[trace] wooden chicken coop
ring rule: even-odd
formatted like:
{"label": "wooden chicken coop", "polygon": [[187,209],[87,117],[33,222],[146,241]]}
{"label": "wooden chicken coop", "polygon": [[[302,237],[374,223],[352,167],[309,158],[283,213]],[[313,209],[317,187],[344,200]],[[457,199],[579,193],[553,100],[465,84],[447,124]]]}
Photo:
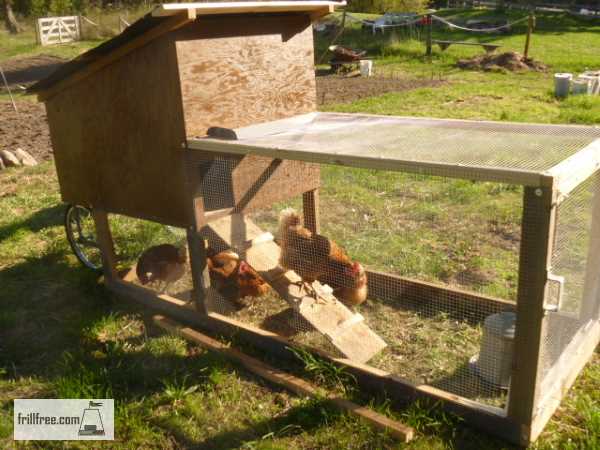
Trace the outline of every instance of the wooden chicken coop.
{"label": "wooden chicken coop", "polygon": [[[33,87],[47,109],[62,200],[92,209],[108,289],[179,319],[226,335],[234,335],[283,358],[293,358],[290,347],[304,347],[348,369],[366,391],[382,392],[401,403],[422,398],[437,402],[481,428],[520,445],[535,440],[600,340],[600,128],[517,124],[316,112],[312,21],[333,11],[336,3],[323,1],[163,4],[125,30],[122,34],[77,58]],[[352,257],[366,267],[369,300],[354,309],[337,300],[328,284],[314,281],[308,290],[297,272],[281,266],[282,247],[277,222],[280,211],[289,206],[301,209],[304,228],[341,244]],[[109,212],[185,229],[190,263],[186,273],[187,283],[170,296],[138,284],[133,270],[120,274],[108,217]],[[270,294],[238,309],[212,285],[206,256],[209,249],[236,251],[273,288]]]}

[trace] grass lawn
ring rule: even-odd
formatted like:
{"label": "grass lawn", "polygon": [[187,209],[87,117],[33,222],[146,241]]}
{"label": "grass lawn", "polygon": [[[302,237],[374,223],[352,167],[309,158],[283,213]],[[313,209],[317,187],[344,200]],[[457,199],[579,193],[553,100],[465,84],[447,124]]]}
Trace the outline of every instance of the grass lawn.
{"label": "grass lawn", "polygon": [[[166,336],[153,327],[146,312],[107,293],[95,275],[79,266],[64,237],[61,201],[54,166],[48,162],[34,168],[0,171],[0,447],[17,448],[12,439],[12,399],[25,397],[116,398],[116,441],[106,448],[239,448],[256,449],[318,448],[499,449],[512,447],[471,429],[455,417],[416,403],[402,410],[391,410],[385,398],[366,399],[353,390],[348,395],[417,428],[420,438],[404,446],[347,415],[337,413],[319,400],[302,400],[268,386],[245,371],[176,337]],[[349,252],[369,266],[432,281],[443,282],[512,300],[514,294],[521,191],[504,186],[350,170],[327,167],[323,173],[322,207],[324,230],[345,245]],[[600,23],[558,15],[540,15],[530,54],[550,66],[549,73],[487,73],[457,70],[456,60],[478,54],[480,50],[452,45],[444,54],[436,48],[431,62],[425,60],[421,42],[398,35],[370,37],[353,24],[340,40],[342,44],[365,48],[375,57],[375,70],[405,77],[432,77],[446,81],[440,86],[387,94],[350,103],[324,105],[322,110],[335,111],[534,122],[600,124],[600,98],[582,97],[559,101],[552,96],[552,72],[600,68]],[[597,352],[534,447],[542,449],[600,449],[600,358]],[[404,329],[414,339],[397,342],[408,352],[436,347],[430,364],[412,372],[408,363],[402,375],[415,380],[440,378],[459,368],[462,358],[477,351],[480,330],[441,316],[427,323],[408,313],[402,317]],[[131,262],[144,247],[169,238],[163,227],[116,217],[116,244],[124,263]],[[43,49],[32,44],[32,32],[14,38],[0,33],[0,62],[11,57],[47,53],[70,58],[100,41],[92,41]],[[508,35],[474,35],[436,30],[435,37],[500,43],[507,50],[522,50],[525,28],[517,27]],[[288,368],[327,385],[339,386],[324,366],[312,372],[299,366]],[[390,305],[373,303],[363,312],[383,319],[391,315]],[[86,448],[81,442],[18,445],[29,448]],[[491,13],[451,10],[439,14],[462,20]],[[277,215],[267,211],[255,217],[264,226],[273,230]],[[388,340],[398,337],[396,321],[378,330]],[[353,213],[340,222],[340,204]],[[318,54],[329,43],[317,41]],[[437,352],[443,346],[461,352]],[[419,240],[411,232],[418,224]],[[388,359],[377,363],[390,369]],[[424,355],[411,354],[416,361]]]}

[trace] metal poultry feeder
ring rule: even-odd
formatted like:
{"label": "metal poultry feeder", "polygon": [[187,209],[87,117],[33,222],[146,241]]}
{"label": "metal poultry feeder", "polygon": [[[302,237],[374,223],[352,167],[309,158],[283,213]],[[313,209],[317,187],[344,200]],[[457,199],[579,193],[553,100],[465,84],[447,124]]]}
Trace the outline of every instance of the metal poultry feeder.
{"label": "metal poultry feeder", "polygon": [[483,333],[480,353],[474,356],[470,361],[472,369],[487,382],[505,389],[509,387],[512,368],[516,319],[516,315],[512,312],[503,312],[488,316],[484,322]]}
{"label": "metal poultry feeder", "polygon": [[[352,373],[362,388],[401,402],[416,398],[435,401],[479,427],[518,444],[534,441],[600,340],[600,277],[600,129],[591,127],[535,125],[317,112],[311,22],[331,12],[337,3],[320,1],[163,4],[111,40],[73,60],[32,88],[46,106],[62,200],[91,209],[108,289],[180,320],[225,335],[243,339],[282,358],[293,358],[292,347],[309,349]],[[329,214],[323,225],[331,239],[345,244],[352,253],[378,248],[378,253],[363,254],[370,298],[357,312],[337,301],[329,286],[316,282],[303,292],[298,274],[280,267],[281,248],[268,229],[273,212],[292,202],[301,208],[305,228],[313,233],[320,231],[319,213]],[[148,220],[186,229],[191,293],[186,296],[161,294],[136,284],[136,267],[118,271],[108,213]],[[272,286],[274,293],[236,315],[220,307],[228,302],[210,285],[206,240],[212,249],[233,249]],[[482,257],[471,248],[491,233],[502,243],[500,250],[510,255],[510,274],[497,296],[485,292],[490,282]],[[501,334],[494,334],[484,319],[502,311],[514,314],[514,348],[509,358],[509,339],[502,340],[503,352],[490,350]],[[420,258],[432,255],[440,269],[438,279],[423,277],[421,261],[410,258],[394,238],[401,234],[407,243],[419,243]],[[509,396],[490,388],[468,369],[469,360],[483,342],[478,366],[485,377],[505,384],[511,360]],[[498,197],[517,198],[521,216],[517,230],[503,228],[507,211],[499,207]],[[550,305],[547,290],[550,273],[565,279],[561,303]],[[452,212],[445,201],[453,195],[469,206],[468,213],[445,217]],[[446,236],[449,219],[462,224],[462,236]],[[268,325],[285,322],[299,334],[289,335]],[[430,240],[433,232],[448,237],[445,248]],[[470,276],[478,282],[467,289],[460,281]],[[486,193],[470,205],[472,189]],[[418,212],[418,221],[406,222],[407,211]],[[453,279],[447,277],[450,265],[459,271]],[[371,186],[371,190],[357,190],[359,183]],[[374,205],[386,212],[377,217]]]}

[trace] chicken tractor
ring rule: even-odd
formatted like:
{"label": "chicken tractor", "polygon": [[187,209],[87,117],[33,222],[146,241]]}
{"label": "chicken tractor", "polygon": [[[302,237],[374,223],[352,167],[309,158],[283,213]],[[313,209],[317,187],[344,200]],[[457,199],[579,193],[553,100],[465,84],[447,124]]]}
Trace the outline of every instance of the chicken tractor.
{"label": "chicken tractor", "polygon": [[65,219],[67,237],[77,257],[90,269],[102,270],[104,286],[113,293],[213,335],[234,337],[276,358],[294,360],[300,348],[345,369],[365,392],[384,394],[399,405],[417,399],[433,402],[480,428],[516,444],[527,445],[538,437],[568,388],[590,358],[600,338],[600,127],[523,124],[317,112],[312,24],[343,3],[302,1],[162,4],[110,40],[68,62],[29,90],[45,103],[62,198],[69,206]]}

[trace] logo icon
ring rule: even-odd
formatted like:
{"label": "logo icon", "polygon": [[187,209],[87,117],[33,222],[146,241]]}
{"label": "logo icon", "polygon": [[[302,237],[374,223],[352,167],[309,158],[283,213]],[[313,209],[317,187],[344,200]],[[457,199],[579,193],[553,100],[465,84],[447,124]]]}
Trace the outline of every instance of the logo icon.
{"label": "logo icon", "polygon": [[89,403],[89,407],[84,409],[81,420],[81,424],[78,433],[79,436],[104,436],[105,432],[101,413],[99,408],[104,404],[91,401]]}

